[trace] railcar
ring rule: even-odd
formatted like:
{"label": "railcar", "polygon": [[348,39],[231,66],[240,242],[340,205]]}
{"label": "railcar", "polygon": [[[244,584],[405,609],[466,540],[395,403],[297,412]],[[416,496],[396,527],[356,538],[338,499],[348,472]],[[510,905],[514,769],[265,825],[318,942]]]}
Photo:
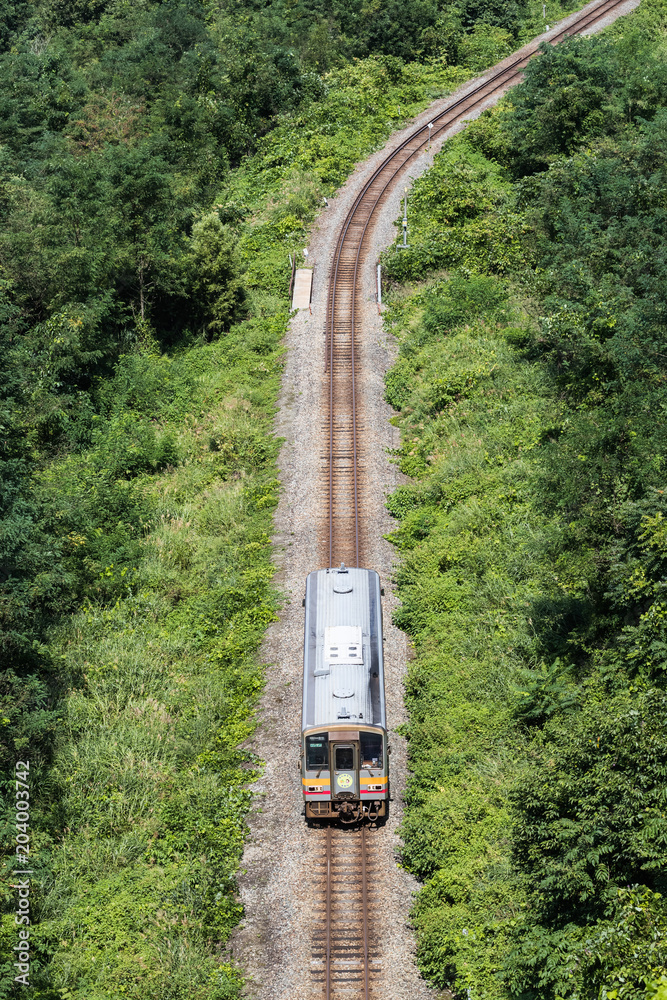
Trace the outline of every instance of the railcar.
{"label": "railcar", "polygon": [[334,820],[345,823],[385,821],[388,814],[389,781],[384,682],[381,591],[380,577],[375,571],[342,566],[338,569],[326,569],[310,572],[306,581],[302,726],[300,767],[307,822]]}

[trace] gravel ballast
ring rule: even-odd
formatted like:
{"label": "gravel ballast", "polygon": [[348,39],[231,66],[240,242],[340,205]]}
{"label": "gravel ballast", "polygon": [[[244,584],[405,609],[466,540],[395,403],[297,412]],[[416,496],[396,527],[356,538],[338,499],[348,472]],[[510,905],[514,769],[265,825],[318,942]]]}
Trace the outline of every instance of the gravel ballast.
{"label": "gravel ballast", "polygon": [[[452,96],[435,103],[358,168],[313,225],[308,260],[314,267],[312,313],[301,311],[291,321],[285,342],[288,350],[275,432],[284,439],[278,463],[283,494],[275,516],[275,557],[278,568],[277,583],[286,597],[278,622],[270,626],[261,652],[269,668],[252,749],[267,763],[254,789],[254,802],[249,818],[250,831],[239,880],[245,918],[231,940],[231,952],[248,977],[246,995],[257,1000],[309,1000],[316,995],[310,977],[311,884],[315,842],[304,821],[298,771],[303,629],[302,599],[306,574],[323,565],[321,525],[326,500],[323,473],[327,450],[326,412],[322,406],[325,389],[325,315],[329,267],[339,229],[361,185],[391,150],[452,100]],[[405,179],[400,182],[379,211],[371,236],[363,276],[363,306],[358,329],[358,398],[362,399],[364,487],[361,494],[365,566],[379,571],[386,589],[384,606],[387,715],[392,748],[391,769],[393,800],[388,824],[376,834],[384,863],[374,893],[381,902],[380,950],[381,980],[373,994],[392,1000],[424,1000],[437,997],[421,978],[414,961],[414,940],[408,921],[417,882],[397,864],[398,836],[407,771],[405,742],[395,731],[406,719],[402,693],[409,649],[406,637],[390,623],[397,601],[389,585],[394,551],[384,537],[394,526],[382,501],[403,479],[387,452],[399,446],[398,431],[388,423],[392,412],[383,398],[385,376],[395,352],[376,305],[376,264],[380,251],[393,241]],[[408,177],[414,179],[430,166],[432,154],[424,154],[409,165]],[[595,30],[638,6],[638,0],[629,0]],[[459,120],[433,147],[434,152],[466,123]],[[485,77],[462,86],[456,96],[463,96]],[[484,106],[495,104],[501,95],[496,92]]]}

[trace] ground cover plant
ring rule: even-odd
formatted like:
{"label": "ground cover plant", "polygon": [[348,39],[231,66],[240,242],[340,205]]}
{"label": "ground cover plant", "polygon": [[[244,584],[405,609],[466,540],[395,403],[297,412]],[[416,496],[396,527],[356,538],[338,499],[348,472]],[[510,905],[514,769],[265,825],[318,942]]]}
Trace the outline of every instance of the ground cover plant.
{"label": "ground cover plant", "polygon": [[[224,943],[239,915],[234,878],[242,849],[248,782],[258,764],[241,746],[251,731],[262,671],[255,652],[278,603],[271,584],[269,532],[277,493],[271,425],[281,368],[280,341],[287,321],[290,260],[305,244],[307,224],[329,193],[401,122],[540,27],[543,7],[537,2],[376,5],[371,17],[363,4],[231,4],[193,0],[42,0],[38,3],[0,3],[0,727],[3,770],[3,842],[10,871],[15,834],[13,762],[29,757],[31,790],[31,995],[51,1000],[91,997],[237,997],[242,977],[225,958]],[[4,883],[2,997],[26,990],[12,980],[15,892]]]}
{"label": "ground cover plant", "polygon": [[663,945],[667,916],[665,685],[663,619],[665,485],[664,344],[665,36],[667,9],[652,1],[600,38],[571,41],[531,63],[524,83],[437,158],[433,169],[414,185],[409,248],[386,253],[386,274],[395,283],[389,316],[401,348],[386,385],[403,437],[397,460],[412,480],[388,501],[398,523],[392,538],[404,556],[396,575],[403,603],[397,618],[416,644],[407,684],[411,778],[404,830],[404,863],[425,882],[414,909],[421,967],[435,984],[461,997],[592,1000],[665,996],[667,977]]}

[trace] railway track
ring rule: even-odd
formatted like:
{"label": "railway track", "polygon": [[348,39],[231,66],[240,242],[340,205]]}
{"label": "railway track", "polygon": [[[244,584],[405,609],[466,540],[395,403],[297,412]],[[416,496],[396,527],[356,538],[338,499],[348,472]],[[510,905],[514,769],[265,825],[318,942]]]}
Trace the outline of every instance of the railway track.
{"label": "railway track", "polygon": [[[363,505],[380,502],[377,497],[362,498],[365,436],[363,401],[359,393],[358,345],[361,307],[361,279],[376,213],[390,193],[396,190],[411,162],[461,118],[481,108],[489,98],[516,83],[539,46],[537,42],[490,70],[477,87],[450,103],[427,124],[418,128],[388,156],[365,182],[341,227],[331,265],[326,316],[326,430],[329,446],[323,460],[328,488],[328,551],[322,553],[330,565],[364,565]],[[376,831],[361,828],[329,828],[313,832],[315,846],[311,954],[311,988],[313,998],[324,1000],[378,1000],[382,993],[380,954],[381,935],[375,932],[381,901],[374,898],[374,872],[381,863]],[[566,35],[580,34],[623,5],[626,0],[604,0],[584,10],[563,29],[553,32],[548,40],[554,45]]]}
{"label": "railway track", "polygon": [[[364,461],[363,401],[358,392],[359,374],[357,362],[361,304],[361,277],[370,236],[377,211],[389,194],[395,191],[414,158],[464,116],[476,111],[491,97],[519,81],[526,66],[539,47],[536,41],[488,72],[477,87],[449,104],[431,120],[432,130],[426,124],[417,129],[389,155],[363,185],[341,228],[331,265],[326,318],[326,365],[328,398],[324,406],[327,414],[328,451],[324,457],[325,477],[328,482],[328,553],[322,552],[330,567],[344,563],[354,566],[364,565],[363,505],[379,501],[371,496],[362,500]],[[564,28],[556,31],[548,38],[552,45],[567,36],[582,33],[622,6],[625,0],[603,0],[594,7],[589,6]]]}
{"label": "railway track", "polygon": [[330,828],[320,831],[321,840],[319,856],[315,864],[316,877],[311,968],[313,995],[325,1000],[372,1000],[374,995],[372,991],[381,970],[378,960],[375,911],[377,903],[372,894],[373,875],[378,863],[373,848],[373,832],[362,826],[356,829]]}

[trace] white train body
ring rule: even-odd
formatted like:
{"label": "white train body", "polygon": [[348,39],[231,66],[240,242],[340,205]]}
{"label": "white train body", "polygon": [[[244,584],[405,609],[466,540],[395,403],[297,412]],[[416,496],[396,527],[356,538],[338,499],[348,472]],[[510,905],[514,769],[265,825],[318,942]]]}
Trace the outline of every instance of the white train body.
{"label": "white train body", "polygon": [[309,821],[335,819],[348,823],[386,818],[389,795],[388,754],[385,708],[381,592],[380,580],[376,571],[342,567],[338,569],[319,570],[309,574],[306,581],[301,770],[306,817]]}

